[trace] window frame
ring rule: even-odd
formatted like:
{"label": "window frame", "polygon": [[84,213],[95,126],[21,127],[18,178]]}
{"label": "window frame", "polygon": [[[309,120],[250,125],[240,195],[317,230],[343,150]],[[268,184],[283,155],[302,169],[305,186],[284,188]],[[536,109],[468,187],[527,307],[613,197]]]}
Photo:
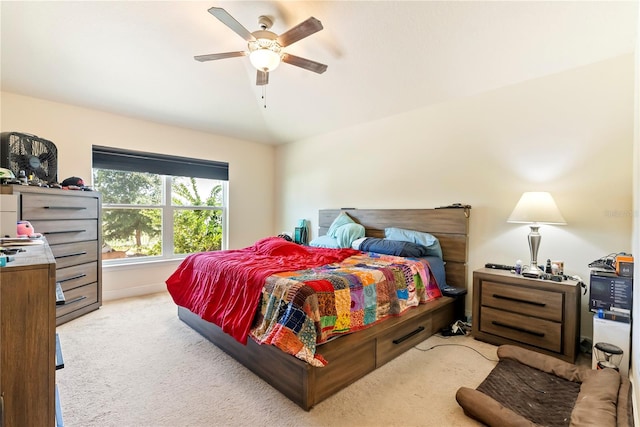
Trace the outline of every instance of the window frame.
{"label": "window frame", "polygon": [[[139,172],[154,174],[160,176],[162,191],[161,204],[157,205],[114,204],[102,202],[101,209],[161,209],[161,226],[162,254],[137,257],[108,259],[102,261],[107,265],[125,265],[161,261],[181,260],[189,254],[175,254],[174,235],[174,216],[177,211],[194,210],[221,211],[222,231],[220,246],[222,251],[227,248],[228,232],[228,167],[227,163],[133,151],[97,146],[93,146],[92,179],[96,170],[103,170]],[[172,205],[172,184],[174,178],[201,178],[219,181],[222,188],[221,206],[194,206]],[[173,173],[159,173],[158,170],[169,170]],[[184,175],[184,172],[194,171],[195,175]],[[101,234],[103,224],[101,223]],[[122,163],[123,158],[126,162]]]}

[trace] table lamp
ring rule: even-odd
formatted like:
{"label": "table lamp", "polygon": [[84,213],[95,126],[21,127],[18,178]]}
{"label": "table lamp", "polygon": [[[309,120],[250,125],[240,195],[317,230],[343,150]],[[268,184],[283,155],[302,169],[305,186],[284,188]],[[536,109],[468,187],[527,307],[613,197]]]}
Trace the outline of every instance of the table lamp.
{"label": "table lamp", "polygon": [[529,273],[539,275],[543,273],[538,266],[537,257],[541,236],[538,230],[541,224],[546,224],[565,225],[566,223],[555,202],[550,193],[546,192],[524,192],[508,219],[507,222],[512,223],[528,223],[531,230],[528,237],[530,252],[530,260]]}

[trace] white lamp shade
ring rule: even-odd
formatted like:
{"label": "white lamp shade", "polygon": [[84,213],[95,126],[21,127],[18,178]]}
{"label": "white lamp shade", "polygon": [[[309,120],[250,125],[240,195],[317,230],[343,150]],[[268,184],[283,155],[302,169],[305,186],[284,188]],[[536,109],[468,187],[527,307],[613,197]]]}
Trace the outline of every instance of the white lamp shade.
{"label": "white lamp shade", "polygon": [[567,224],[559,210],[551,194],[547,192],[524,192],[507,221],[511,223],[538,223],[562,225]]}
{"label": "white lamp shade", "polygon": [[276,69],[280,63],[280,55],[272,50],[265,48],[261,48],[251,52],[249,56],[251,64],[256,68],[261,71],[269,72]]}

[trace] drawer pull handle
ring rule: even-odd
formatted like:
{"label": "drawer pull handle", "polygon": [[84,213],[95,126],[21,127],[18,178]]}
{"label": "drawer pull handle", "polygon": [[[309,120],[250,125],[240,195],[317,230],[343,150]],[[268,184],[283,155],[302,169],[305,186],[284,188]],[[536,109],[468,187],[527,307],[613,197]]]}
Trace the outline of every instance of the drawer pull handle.
{"label": "drawer pull handle", "polygon": [[87,276],[87,274],[83,273],[82,274],[59,280],[57,281],[60,283],[62,283],[68,281],[79,279]]}
{"label": "drawer pull handle", "polygon": [[545,336],[545,333],[534,331],[529,330],[525,328],[518,327],[500,322],[496,321],[492,321],[493,325],[510,329],[536,336],[541,338]]}
{"label": "drawer pull handle", "polygon": [[65,305],[69,305],[80,301],[87,298],[86,296],[81,296],[76,298],[75,298],[71,300],[68,300]]}
{"label": "drawer pull handle", "polygon": [[417,329],[411,332],[400,338],[393,340],[393,344],[399,344],[408,339],[421,332],[425,330],[425,327],[421,326],[420,325]]}
{"label": "drawer pull handle", "polygon": [[497,299],[501,299],[506,300],[534,305],[542,307],[546,306],[546,303],[545,303],[534,301],[527,300],[518,298],[505,296],[498,294],[493,294],[493,297]]}
{"label": "drawer pull handle", "polygon": [[88,208],[84,207],[66,206],[44,206],[44,209],[63,210],[85,210]]}
{"label": "drawer pull handle", "polygon": [[77,230],[73,230],[57,231],[53,231],[43,232],[43,234],[48,235],[56,234],[75,233],[82,233],[88,231],[85,229],[81,229]]}
{"label": "drawer pull handle", "polygon": [[81,251],[83,252],[79,252],[67,254],[61,255],[54,257],[55,259],[59,259],[69,257],[85,255],[88,253],[85,251]]}

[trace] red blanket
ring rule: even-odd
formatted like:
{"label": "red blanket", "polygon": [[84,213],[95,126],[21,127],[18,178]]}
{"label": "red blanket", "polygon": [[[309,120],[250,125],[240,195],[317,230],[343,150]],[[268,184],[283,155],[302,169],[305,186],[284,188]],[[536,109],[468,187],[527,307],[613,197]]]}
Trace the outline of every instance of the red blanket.
{"label": "red blanket", "polygon": [[301,270],[341,261],[360,252],[352,249],[329,249],[301,246],[277,237],[270,237],[258,241],[252,246],[242,249],[200,253],[189,255],[166,281],[167,287],[177,305],[187,308],[202,318],[215,324],[238,341],[245,344],[261,297],[261,293],[267,277],[276,273]]}

